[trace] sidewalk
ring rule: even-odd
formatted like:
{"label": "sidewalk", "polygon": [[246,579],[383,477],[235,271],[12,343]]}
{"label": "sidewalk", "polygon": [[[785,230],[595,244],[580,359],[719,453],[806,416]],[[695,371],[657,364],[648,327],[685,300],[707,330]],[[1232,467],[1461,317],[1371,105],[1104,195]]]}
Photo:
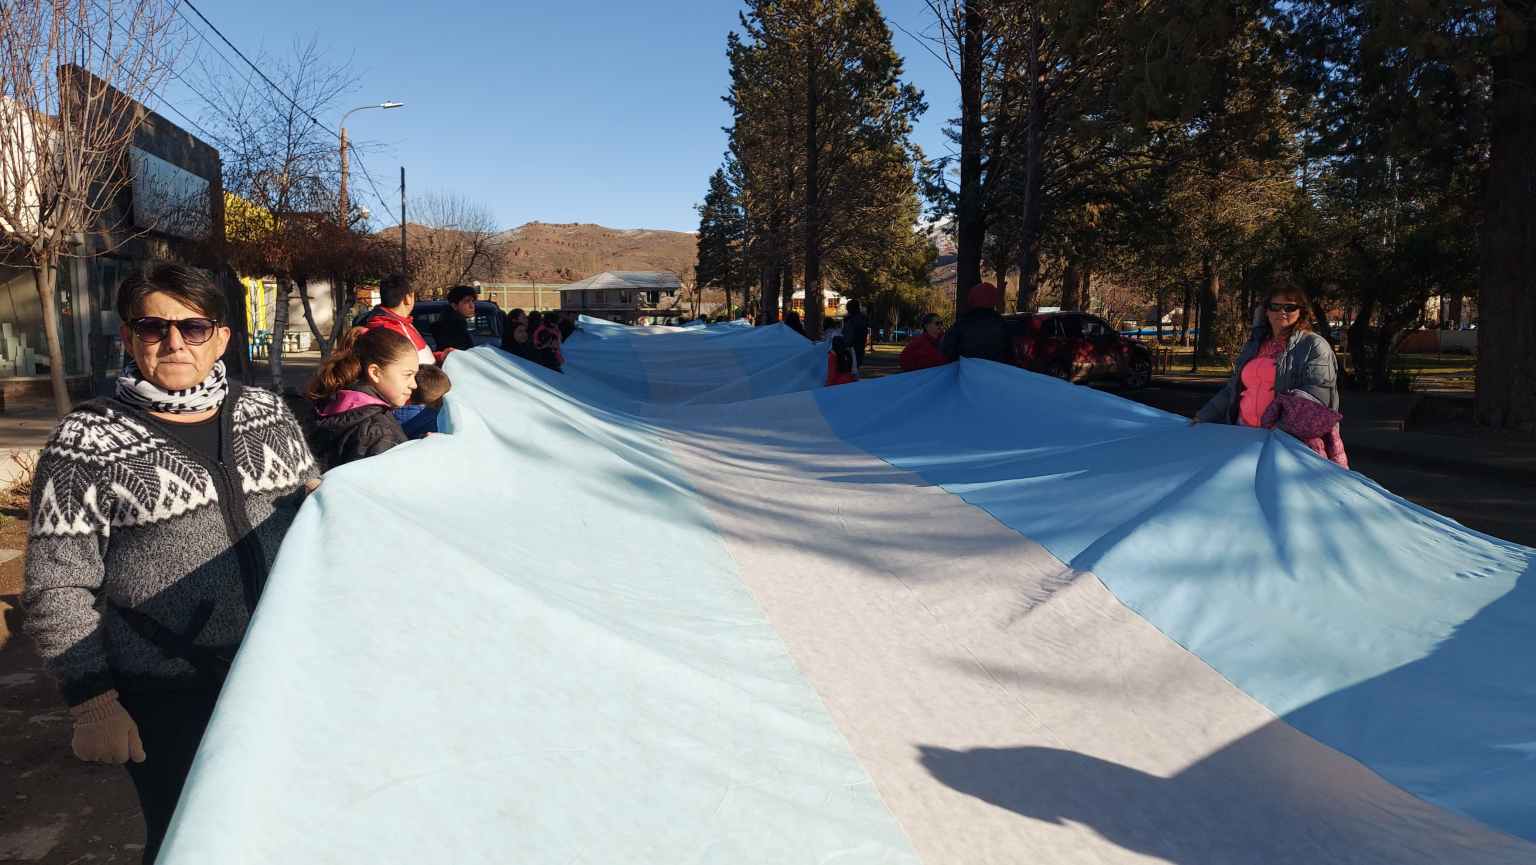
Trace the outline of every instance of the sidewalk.
{"label": "sidewalk", "polygon": [[0,413],[0,490],[7,489],[20,479],[23,473],[22,464],[35,461],[37,454],[46,443],[57,421],[52,400],[10,400],[7,404],[5,413]]}
{"label": "sidewalk", "polygon": [[[1536,440],[1494,431],[1448,426],[1444,432],[1407,429],[1409,419],[1424,396],[1417,394],[1379,394],[1360,391],[1344,391],[1341,431],[1348,452],[1374,455],[1379,458],[1407,461],[1420,466],[1505,480],[1518,480],[1536,483]],[[1204,376],[1167,374],[1155,377],[1152,386],[1201,394],[1214,394],[1223,383]]]}

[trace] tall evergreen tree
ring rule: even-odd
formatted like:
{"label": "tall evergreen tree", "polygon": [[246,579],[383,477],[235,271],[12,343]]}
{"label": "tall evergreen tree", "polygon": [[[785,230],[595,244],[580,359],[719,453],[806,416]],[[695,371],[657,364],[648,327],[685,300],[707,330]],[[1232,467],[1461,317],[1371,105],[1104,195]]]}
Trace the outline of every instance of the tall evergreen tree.
{"label": "tall evergreen tree", "polygon": [[722,167],[712,175],[705,200],[698,208],[700,219],[698,234],[698,260],[696,268],[696,281],[700,288],[711,287],[723,289],[726,296],[726,313],[730,315],[733,292],[744,296],[747,272],[745,258],[746,218],[736,192]]}
{"label": "tall evergreen tree", "polygon": [[1476,414],[1483,424],[1536,432],[1536,156],[1536,41],[1536,3],[1531,0],[1502,0],[1498,4],[1491,48],[1492,102],[1490,167],[1484,203],[1487,220],[1481,247],[1482,270],[1478,296],[1482,323],[1477,375]]}
{"label": "tall evergreen tree", "polygon": [[891,236],[870,226],[874,218],[894,219],[915,188],[913,161],[916,150],[909,141],[912,124],[925,108],[919,91],[901,80],[902,64],[875,0],[750,0],[742,17],[742,34],[733,34],[727,47],[732,66],[732,90],[726,100],[733,106],[732,151],[748,181],[745,199],[753,249],[763,245],[773,248],[782,265],[789,259],[788,240],[795,231],[806,296],[806,327],[812,336],[820,335],[824,277],[845,278],[829,269],[846,244],[878,243],[871,238]]}

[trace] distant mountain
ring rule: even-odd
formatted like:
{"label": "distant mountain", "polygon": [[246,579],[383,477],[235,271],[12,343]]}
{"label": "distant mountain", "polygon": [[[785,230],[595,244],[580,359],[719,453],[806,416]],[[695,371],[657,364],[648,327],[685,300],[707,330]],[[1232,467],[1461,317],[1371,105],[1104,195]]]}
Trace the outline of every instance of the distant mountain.
{"label": "distant mountain", "polygon": [[539,281],[571,282],[606,271],[668,271],[687,277],[697,260],[697,238],[693,233],[646,229],[617,229],[591,224],[555,224],[532,222],[498,235],[504,245],[503,264],[494,281],[503,282]]}
{"label": "distant mountain", "polygon": [[[532,281],[547,283],[573,282],[606,271],[669,271],[686,278],[697,262],[697,237],[694,233],[649,229],[616,229],[594,224],[554,224],[535,221],[496,235],[503,246],[502,264],[496,273],[475,273],[475,277],[486,282],[517,283]],[[941,252],[931,274],[931,283],[954,295],[955,267],[955,245],[949,220],[919,224],[918,230],[928,235]],[[380,231],[380,236],[391,240],[398,236],[398,226]],[[407,230],[413,241],[424,229],[412,223]]]}

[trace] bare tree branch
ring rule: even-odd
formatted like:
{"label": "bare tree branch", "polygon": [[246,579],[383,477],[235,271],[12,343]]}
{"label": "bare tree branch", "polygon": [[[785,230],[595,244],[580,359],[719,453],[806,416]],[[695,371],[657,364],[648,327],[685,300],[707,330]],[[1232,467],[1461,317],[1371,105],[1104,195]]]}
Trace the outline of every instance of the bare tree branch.
{"label": "bare tree branch", "polygon": [[0,4],[0,251],[20,256],[31,264],[42,308],[55,403],[61,415],[70,409],[56,310],[56,275],[60,258],[85,253],[87,233],[109,248],[126,240],[127,213],[117,202],[132,180],[128,154],[134,135],[149,115],[143,104],[168,74],[178,44],[173,26],[174,6],[163,0],[57,0]]}

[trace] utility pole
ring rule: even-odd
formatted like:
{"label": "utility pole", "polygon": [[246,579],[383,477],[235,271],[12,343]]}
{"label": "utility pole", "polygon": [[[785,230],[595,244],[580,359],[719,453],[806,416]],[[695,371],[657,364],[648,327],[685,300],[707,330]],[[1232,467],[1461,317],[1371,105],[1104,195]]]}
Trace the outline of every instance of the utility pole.
{"label": "utility pole", "polygon": [[352,113],[372,108],[385,109],[401,108],[405,104],[394,101],[387,101],[382,103],[362,106],[350,110],[342,115],[339,128],[340,164],[341,169],[339,191],[339,224],[345,230],[349,224],[348,182],[349,178],[349,143],[345,124]]}
{"label": "utility pole", "polygon": [[402,164],[400,171],[400,199],[401,213],[400,236],[400,262],[402,279],[408,274],[407,262],[406,202],[406,177],[405,168]]}
{"label": "utility pole", "polygon": [[340,164],[341,168],[339,194],[339,224],[342,229],[346,229],[348,225],[348,214],[349,208],[347,187],[349,170],[348,145],[348,139],[345,125],[339,129],[340,137]]}

